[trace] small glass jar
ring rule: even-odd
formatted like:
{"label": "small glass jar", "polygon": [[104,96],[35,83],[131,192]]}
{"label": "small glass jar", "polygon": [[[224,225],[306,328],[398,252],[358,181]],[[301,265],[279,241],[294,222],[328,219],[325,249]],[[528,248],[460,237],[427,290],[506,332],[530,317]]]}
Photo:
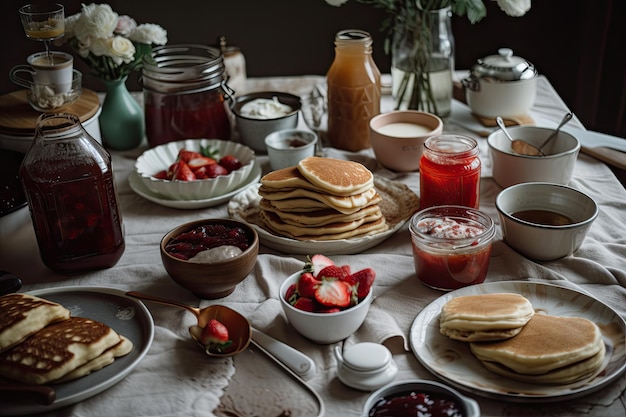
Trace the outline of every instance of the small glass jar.
{"label": "small glass jar", "polygon": [[142,76],[144,98],[146,133],[148,144],[152,147],[168,142],[186,139],[208,138],[227,140],[231,139],[231,125],[227,110],[226,100],[231,99],[232,91],[226,83],[225,67],[222,53],[218,48],[201,45],[166,45],[154,49],[152,55],[144,57]]}
{"label": "small glass jar", "polygon": [[442,205],[459,205],[477,209],[479,207],[481,162],[478,155],[479,150],[477,141],[468,137],[457,135],[442,135],[432,137],[426,140],[420,160],[420,209]]}
{"label": "small glass jar", "polygon": [[488,269],[492,243],[496,231],[495,222],[486,214],[468,207],[447,205],[432,207],[418,212],[411,219],[409,224],[416,274],[418,279],[427,286],[442,290],[453,290],[463,287],[484,282]]}
{"label": "small glass jar", "polygon": [[125,244],[121,215],[118,208],[110,154],[84,130],[77,115],[66,113],[56,114],[42,114],[37,120],[34,140],[26,155],[20,168],[20,177],[27,199],[42,260],[50,269],[60,273],[73,273],[106,268],[115,265],[124,252]]}

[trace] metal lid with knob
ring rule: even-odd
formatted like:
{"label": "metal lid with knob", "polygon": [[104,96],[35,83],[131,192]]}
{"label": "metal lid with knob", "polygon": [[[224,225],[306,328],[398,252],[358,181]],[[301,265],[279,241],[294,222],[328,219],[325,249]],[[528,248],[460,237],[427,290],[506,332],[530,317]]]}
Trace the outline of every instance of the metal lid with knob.
{"label": "metal lid with knob", "polygon": [[478,59],[476,64],[472,67],[471,72],[472,76],[476,78],[482,78],[489,77],[501,81],[513,81],[529,79],[536,77],[538,73],[534,65],[525,59],[514,55],[512,49],[508,48],[500,48],[497,55],[491,55],[484,58]]}

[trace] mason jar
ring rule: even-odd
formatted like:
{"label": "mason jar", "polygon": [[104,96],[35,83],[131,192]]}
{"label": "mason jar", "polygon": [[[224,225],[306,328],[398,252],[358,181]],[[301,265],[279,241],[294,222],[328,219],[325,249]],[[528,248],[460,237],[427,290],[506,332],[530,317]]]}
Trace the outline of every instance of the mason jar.
{"label": "mason jar", "polygon": [[226,83],[227,77],[222,52],[217,47],[190,44],[168,45],[155,48],[151,55],[144,56],[142,75],[147,140],[151,147],[172,141],[203,138],[229,140],[231,136],[231,124],[227,109],[226,101],[231,99],[232,91]]}

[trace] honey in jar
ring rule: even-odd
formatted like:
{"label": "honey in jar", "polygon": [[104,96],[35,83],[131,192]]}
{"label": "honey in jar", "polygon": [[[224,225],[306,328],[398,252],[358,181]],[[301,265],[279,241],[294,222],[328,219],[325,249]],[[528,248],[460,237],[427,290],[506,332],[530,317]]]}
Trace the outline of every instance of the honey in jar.
{"label": "honey in jar", "polygon": [[380,72],[372,57],[372,39],[369,33],[359,30],[344,30],[337,33],[335,40],[335,58],[327,74],[328,96],[328,141],[331,146],[341,150],[358,151],[370,147],[369,134],[369,120],[374,116],[380,113],[380,101],[381,91]]}

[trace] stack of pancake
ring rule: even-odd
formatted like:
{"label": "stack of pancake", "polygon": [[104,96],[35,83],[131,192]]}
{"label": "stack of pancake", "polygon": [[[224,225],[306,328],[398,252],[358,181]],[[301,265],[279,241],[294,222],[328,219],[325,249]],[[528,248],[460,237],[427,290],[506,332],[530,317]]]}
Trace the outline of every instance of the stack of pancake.
{"label": "stack of pancake", "polygon": [[133,343],[103,323],[90,319],[71,316],[69,310],[58,304],[32,295],[15,293],[0,297],[0,309],[3,313],[0,317],[0,376],[9,379],[30,384],[43,384],[69,381],[86,375],[112,363],[118,357],[128,354],[133,348]]}
{"label": "stack of pancake", "polygon": [[454,298],[443,306],[440,318],[440,332],[453,339],[470,342],[470,350],[488,370],[508,378],[531,383],[550,384],[568,384],[588,378],[598,374],[602,368],[605,354],[605,347],[599,327],[593,322],[585,318],[552,316],[545,314],[535,314],[531,304],[525,297],[515,294],[502,293],[465,296]]}
{"label": "stack of pancake", "polygon": [[296,166],[271,172],[261,178],[260,194],[260,217],[265,227],[278,235],[300,240],[328,240],[343,239],[380,233],[388,229],[388,225],[378,205],[381,201],[381,197],[375,188],[373,174],[365,167],[357,162],[321,157],[310,157],[304,159]]}

